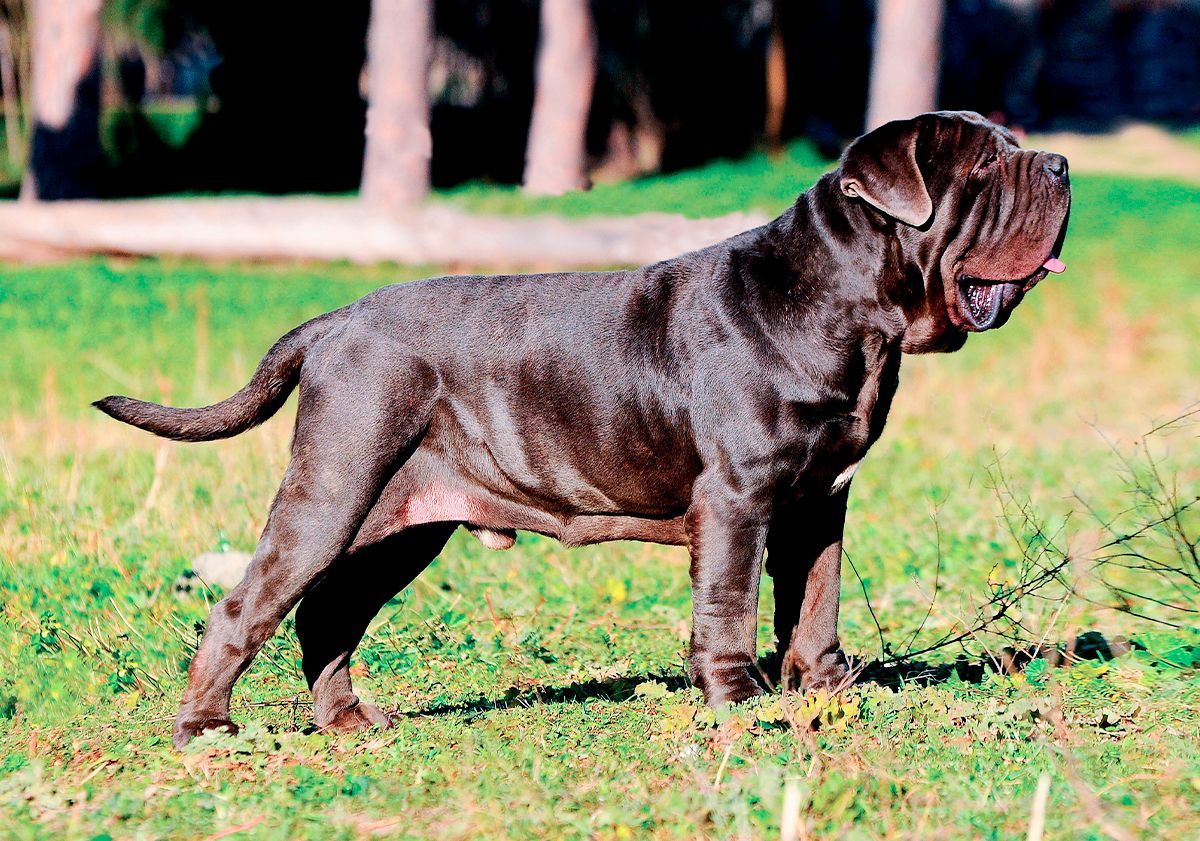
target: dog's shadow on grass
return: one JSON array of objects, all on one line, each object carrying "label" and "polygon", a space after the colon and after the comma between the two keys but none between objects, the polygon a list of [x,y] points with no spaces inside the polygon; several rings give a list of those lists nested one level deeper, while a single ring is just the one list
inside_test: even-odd
[{"label": "dog's shadow on grass", "polygon": [[[856,685],[873,684],[890,688],[909,686],[934,686],[954,680],[979,685],[991,674],[1018,672],[1034,659],[1044,659],[1056,667],[1083,660],[1111,660],[1138,646],[1119,638],[1108,640],[1098,631],[1088,631],[1065,645],[1031,645],[1022,649],[1007,648],[995,654],[973,659],[962,655],[952,661],[935,663],[917,659],[877,660],[856,664]],[[592,700],[624,702],[634,696],[639,685],[652,682],[662,684],[671,692],[687,689],[692,683],[682,672],[654,672],[603,680],[582,681],[559,687],[512,688],[501,697],[435,705],[402,713],[408,717],[434,717],[452,714],[477,715],[492,711],[526,708],[541,704],[584,704]],[[776,685],[779,669],[776,657],[760,658],[759,666],[767,684]]]},{"label": "dog's shadow on grass", "polygon": [[439,716],[458,713],[473,715],[492,711],[525,708],[540,704],[585,704],[590,700],[624,701],[634,696],[639,685],[651,682],[663,684],[672,692],[690,687],[690,682],[683,673],[646,673],[633,676],[621,676],[608,680],[582,681],[559,687],[511,688],[501,698],[489,699],[483,698],[455,703],[441,704],[401,713],[409,717]]}]

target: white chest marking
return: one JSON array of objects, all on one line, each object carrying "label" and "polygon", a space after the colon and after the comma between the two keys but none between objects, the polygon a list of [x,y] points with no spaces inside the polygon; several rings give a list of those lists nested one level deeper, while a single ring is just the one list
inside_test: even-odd
[{"label": "white chest marking", "polygon": [[855,474],[861,463],[861,459],[849,466],[838,475],[834,480],[831,486],[830,495],[837,494],[847,486]]}]

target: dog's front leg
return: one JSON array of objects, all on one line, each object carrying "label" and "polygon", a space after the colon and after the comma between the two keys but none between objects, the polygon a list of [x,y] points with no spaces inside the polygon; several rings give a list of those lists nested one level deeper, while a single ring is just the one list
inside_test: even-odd
[{"label": "dog's front leg", "polygon": [[691,578],[693,597],[693,621],[689,661],[691,681],[702,690],[709,706],[741,701],[761,693],[762,689],[755,678],[757,613],[760,574],[767,530],[765,516],[727,494],[719,492],[697,496],[689,510],[686,520],[691,554]]},{"label": "dog's front leg", "polygon": [[837,686],[847,674],[847,666],[838,635],[842,544],[848,488],[829,497],[805,500],[774,513],[768,537],[766,569],[773,579],[775,598],[775,626],[778,643],[777,660],[782,687],[806,689]]}]

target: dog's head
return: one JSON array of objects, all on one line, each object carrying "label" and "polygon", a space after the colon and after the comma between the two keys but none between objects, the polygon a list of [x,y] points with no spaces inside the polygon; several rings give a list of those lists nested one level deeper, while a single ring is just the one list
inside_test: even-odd
[{"label": "dog's head", "polygon": [[972,112],[938,112],[889,123],[857,139],[845,152],[838,175],[842,194],[865,204],[895,236],[904,277],[897,292],[909,322],[903,343],[906,352],[946,351],[961,347],[968,334],[1002,326],[1027,292],[1050,272],[1060,272],[1066,267],[1059,259],[1071,203],[1066,159],[1058,154],[1021,149],[1012,133]]}]

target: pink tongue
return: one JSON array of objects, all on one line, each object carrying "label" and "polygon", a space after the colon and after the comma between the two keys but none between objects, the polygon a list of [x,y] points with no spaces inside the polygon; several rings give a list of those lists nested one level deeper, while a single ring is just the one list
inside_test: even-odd
[{"label": "pink tongue", "polygon": [[1061,273],[1066,270],[1066,264],[1057,257],[1051,257],[1043,264],[1043,268],[1047,269],[1048,271],[1056,274]]}]

